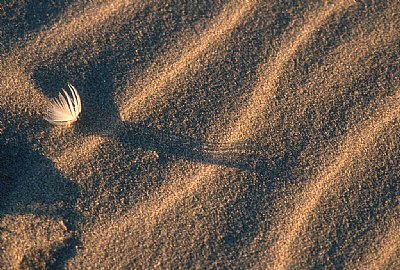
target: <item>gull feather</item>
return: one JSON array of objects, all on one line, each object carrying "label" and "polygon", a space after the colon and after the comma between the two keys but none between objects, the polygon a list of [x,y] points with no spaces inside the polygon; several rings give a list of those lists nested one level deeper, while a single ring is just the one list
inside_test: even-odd
[{"label": "gull feather", "polygon": [[62,89],[62,92],[59,93],[58,98],[53,98],[50,102],[48,109],[48,114],[43,118],[54,125],[68,125],[74,122],[78,119],[79,115],[81,112],[81,100],[79,95],[75,87],[68,83],[68,86],[71,93],[71,97],[66,90]]}]

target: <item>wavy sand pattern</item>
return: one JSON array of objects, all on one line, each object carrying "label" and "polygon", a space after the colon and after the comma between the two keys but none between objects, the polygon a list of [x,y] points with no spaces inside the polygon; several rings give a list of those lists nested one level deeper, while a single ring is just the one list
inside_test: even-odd
[{"label": "wavy sand pattern", "polygon": [[[181,76],[188,72],[192,72],[200,68],[206,63],[206,59],[200,62],[200,58],[206,53],[208,48],[218,46],[218,43],[223,43],[224,41],[235,28],[238,25],[243,21],[256,5],[257,1],[243,1],[239,4],[234,1],[227,4],[223,11],[209,23],[210,27],[201,34],[190,37],[189,40],[193,40],[194,42],[186,46],[182,52],[179,52],[178,60],[170,64],[160,67],[161,71],[157,70],[155,74],[147,73],[146,81],[141,84],[139,94],[128,98],[122,103],[120,111],[121,119],[126,120],[130,119],[132,114],[138,115],[143,114],[145,110],[153,111],[158,105],[160,100],[168,98],[169,95],[174,94],[171,90],[167,91],[164,86],[169,86]],[[128,87],[127,92],[132,91]]]},{"label": "wavy sand pattern", "polygon": [[[0,174],[0,269],[162,269],[166,268],[291,269],[306,268],[395,269],[400,267],[399,171],[400,141],[400,34],[398,29],[400,6],[396,1],[377,3],[351,1],[284,3],[280,1],[167,1],[77,1],[61,5],[25,3],[0,5],[2,39],[0,61]],[[78,122],[67,128],[53,127],[42,118],[47,104],[67,82],[73,82],[81,95],[84,109]]]},{"label": "wavy sand pattern", "polygon": [[[373,141],[382,130],[390,123],[399,116],[399,96],[395,95],[395,101],[385,103],[384,105],[388,110],[377,116],[367,123],[363,123],[364,127],[359,134],[353,134],[338,148],[338,156],[334,160],[332,165],[327,166],[318,177],[303,189],[307,190],[301,196],[291,214],[289,214],[289,220],[279,233],[284,240],[277,243],[277,247],[273,247],[278,257],[276,262],[274,262],[273,268],[280,268],[284,269],[292,267],[289,264],[292,257],[291,250],[291,246],[294,241],[303,230],[303,224],[305,224],[311,212],[315,210],[322,196],[328,191],[331,197],[335,193],[341,191],[336,186],[338,181],[348,178],[338,176],[341,171],[351,167],[352,163],[363,158],[363,154],[368,153],[368,149],[373,143]],[[349,177],[349,180],[355,180]]]}]

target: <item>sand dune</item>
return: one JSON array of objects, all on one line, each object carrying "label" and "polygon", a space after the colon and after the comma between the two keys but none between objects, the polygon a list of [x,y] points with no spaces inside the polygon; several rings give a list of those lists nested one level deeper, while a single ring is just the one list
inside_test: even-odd
[{"label": "sand dune", "polygon": [[[17,6],[3,4],[0,30],[3,34],[0,58],[0,156],[3,162],[0,167],[0,269],[161,269],[168,268],[297,269],[301,268],[394,269],[399,267],[400,127],[399,55],[400,49],[399,17],[400,5],[395,1],[366,3],[348,0],[284,3],[277,1],[213,1],[200,3],[168,1],[76,1],[58,6],[27,1]],[[43,119],[47,104],[68,81],[77,87],[84,107],[80,119],[72,127],[53,127]]]}]

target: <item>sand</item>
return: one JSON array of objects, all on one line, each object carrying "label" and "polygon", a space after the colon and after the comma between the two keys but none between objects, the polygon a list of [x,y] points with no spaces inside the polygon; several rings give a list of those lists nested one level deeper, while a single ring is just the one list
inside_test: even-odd
[{"label": "sand", "polygon": [[[29,1],[0,2],[0,269],[326,269],[400,269],[400,3],[396,1],[223,1],[65,1],[61,4]],[[55,127],[43,119],[50,101],[69,82],[76,87],[82,99],[82,112],[78,121],[69,127]]]}]

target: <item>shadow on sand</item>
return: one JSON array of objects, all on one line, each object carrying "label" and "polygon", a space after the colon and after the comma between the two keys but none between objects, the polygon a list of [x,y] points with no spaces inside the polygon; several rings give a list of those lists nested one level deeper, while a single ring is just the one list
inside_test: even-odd
[{"label": "shadow on sand", "polygon": [[[53,162],[36,151],[34,149],[33,143],[27,139],[27,135],[23,132],[17,132],[18,128],[15,126],[7,126],[1,135],[0,142],[0,218],[10,215],[15,216],[19,215],[32,214],[38,217],[47,217],[54,220],[61,220],[65,226],[67,235],[63,243],[49,250],[43,250],[39,248],[33,248],[25,252],[20,265],[21,268],[37,269],[42,267],[54,269],[64,269],[67,260],[75,256],[77,247],[80,243],[76,235],[76,224],[80,219],[80,215],[74,209],[79,192],[79,188],[77,184],[63,177],[54,166]],[[0,228],[0,234],[5,233],[6,228]]]}]

